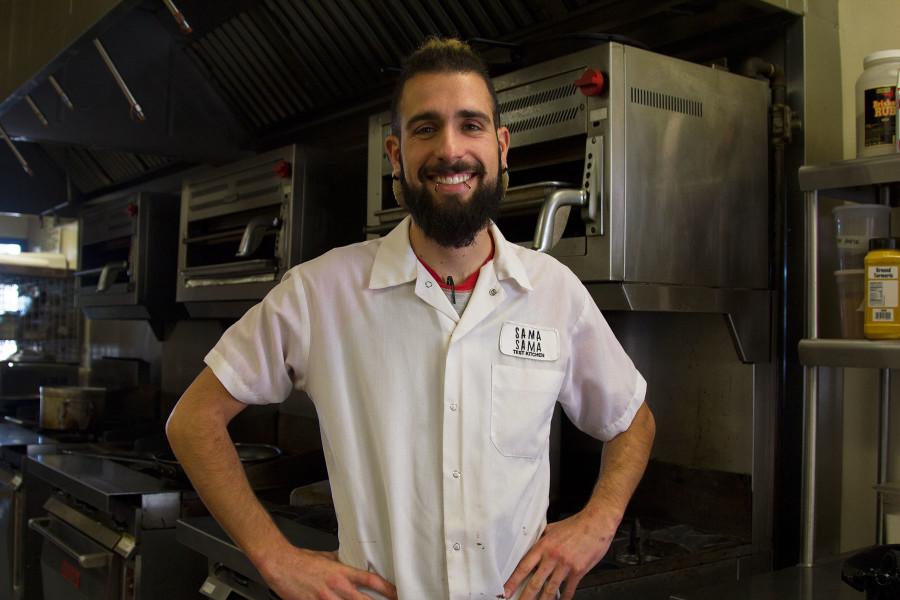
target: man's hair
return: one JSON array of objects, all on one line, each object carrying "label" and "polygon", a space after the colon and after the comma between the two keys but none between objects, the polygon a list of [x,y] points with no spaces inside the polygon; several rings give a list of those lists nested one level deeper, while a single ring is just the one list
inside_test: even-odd
[{"label": "man's hair", "polygon": [[492,100],[492,114],[495,128],[500,128],[500,115],[498,99],[485,64],[469,45],[455,38],[445,38],[429,37],[422,45],[405,60],[391,100],[391,122],[393,135],[399,136],[401,128],[399,106],[404,87],[408,80],[417,75],[425,73],[473,73],[481,77],[488,89]]}]

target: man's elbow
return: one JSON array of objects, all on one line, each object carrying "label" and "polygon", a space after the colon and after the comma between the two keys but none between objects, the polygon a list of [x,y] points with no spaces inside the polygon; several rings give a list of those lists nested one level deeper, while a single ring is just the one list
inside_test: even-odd
[{"label": "man's elbow", "polygon": [[647,445],[652,445],[656,431],[656,426],[655,419],[648,405],[644,403],[638,413],[639,422],[638,423],[643,436],[647,441]]}]

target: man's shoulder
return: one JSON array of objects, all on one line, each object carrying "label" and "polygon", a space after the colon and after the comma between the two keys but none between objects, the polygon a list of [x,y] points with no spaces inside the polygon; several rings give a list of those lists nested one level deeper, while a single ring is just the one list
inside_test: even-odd
[{"label": "man's shoulder", "polygon": [[330,279],[345,280],[355,274],[368,275],[382,239],[378,238],[334,248],[315,258],[301,263],[291,268],[285,277],[296,277],[313,280],[319,282]]},{"label": "man's shoulder", "polygon": [[522,264],[530,280],[536,285],[542,285],[552,282],[556,284],[576,285],[580,287],[581,283],[575,274],[569,268],[555,257],[546,253],[536,251],[518,244],[506,241],[506,246],[511,253],[515,255]]}]

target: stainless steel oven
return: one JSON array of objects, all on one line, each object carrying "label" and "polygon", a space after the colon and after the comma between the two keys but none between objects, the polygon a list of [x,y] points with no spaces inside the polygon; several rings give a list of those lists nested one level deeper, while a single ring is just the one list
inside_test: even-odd
[{"label": "stainless steel oven", "polygon": [[30,536],[41,540],[40,569],[44,600],[155,600],[160,599],[175,600],[193,598],[205,575],[205,563],[175,542],[175,522],[187,511],[188,500],[197,505],[196,496],[190,489],[179,489],[162,480],[101,458],[54,453],[28,457],[25,464],[26,477],[41,482],[53,491],[43,505],[43,514],[27,520]]},{"label": "stainless steel oven", "polygon": [[176,195],[136,193],[91,204],[84,208],[80,216],[80,246],[76,293],[77,302],[88,319],[136,319],[149,321],[158,337],[163,337],[163,325],[179,317],[175,299],[175,275],[177,256],[177,223],[180,199]]},{"label": "stainless steel oven", "polygon": [[362,210],[354,210],[355,203],[346,199],[363,194],[341,175],[341,166],[331,153],[311,148],[288,146],[239,162],[193,175],[184,181],[182,191],[181,236],[178,259],[177,299],[184,303],[193,318],[237,318],[266,294],[292,266],[315,257],[335,246],[362,239]]},{"label": "stainless steel oven", "polygon": [[2,585],[0,596],[3,600],[18,600],[22,598],[24,573],[22,562],[23,558],[22,551],[24,499],[21,490],[23,481],[21,473],[4,467],[0,467],[0,566],[3,570]]},{"label": "stainless steel oven", "polygon": [[[549,252],[570,267],[589,287],[602,308],[730,313],[742,358],[750,363],[768,354],[767,312],[746,307],[765,304],[769,286],[768,231],[769,226],[767,128],[768,88],[764,82],[616,43],[607,43],[494,78],[503,124],[512,132],[509,156],[510,187],[501,207],[500,225],[508,239]],[[391,166],[383,149],[383,140],[390,132],[390,113],[379,113],[369,120],[367,232],[378,235],[388,230],[406,215],[396,204],[391,191]]]},{"label": "stainless steel oven", "polygon": [[0,423],[0,600],[22,600],[26,598],[40,598],[40,581],[32,571],[37,561],[37,548],[26,545],[27,519],[36,516],[47,493],[45,489],[26,481],[22,464],[29,449],[48,442],[44,436],[8,423]]}]

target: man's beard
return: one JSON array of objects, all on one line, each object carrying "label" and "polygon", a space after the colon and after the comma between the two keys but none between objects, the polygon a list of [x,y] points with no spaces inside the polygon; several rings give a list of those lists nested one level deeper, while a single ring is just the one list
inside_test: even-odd
[{"label": "man's beard", "polygon": [[[405,204],[415,222],[427,236],[443,247],[462,248],[472,244],[477,234],[488,225],[498,212],[503,195],[501,187],[501,175],[498,162],[498,171],[492,183],[484,179],[484,167],[480,163],[474,167],[461,161],[440,169],[420,169],[418,174],[419,188],[413,189],[408,183],[401,166],[400,180]],[[439,201],[434,190],[434,184],[428,180],[426,173],[434,173],[449,174],[456,172],[472,172],[482,180],[467,202],[463,202],[458,195],[447,195]]]}]

